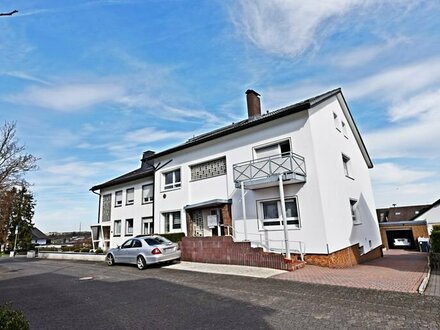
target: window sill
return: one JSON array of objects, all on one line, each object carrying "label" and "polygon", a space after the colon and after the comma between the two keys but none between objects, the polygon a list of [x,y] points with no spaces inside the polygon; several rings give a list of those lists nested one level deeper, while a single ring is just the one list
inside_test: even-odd
[{"label": "window sill", "polygon": [[129,237],[133,236],[133,234],[125,234],[125,237]]},{"label": "window sill", "polygon": [[119,234],[114,234],[113,237],[121,237],[121,235]]},{"label": "window sill", "polygon": [[222,173],[224,174],[219,174],[210,176],[205,178],[196,179],[192,179],[188,182],[192,183],[190,182],[195,182],[204,180],[212,178],[215,178],[220,176],[224,176],[228,173]]},{"label": "window sill", "polygon": [[335,127],[337,131],[340,131],[338,132],[342,133],[341,129],[337,127]]},{"label": "window sill", "polygon": [[115,208],[122,207],[122,203],[121,205],[116,205],[114,206]]},{"label": "window sill", "polygon": [[362,225],[362,222],[353,222],[354,227],[355,226]]},{"label": "window sill", "polygon": [[149,201],[147,202],[143,202],[142,205],[152,204],[154,201]]},{"label": "window sill", "polygon": [[[284,227],[282,226],[271,226],[269,227],[264,227],[259,229],[259,232],[272,231],[283,231],[284,229]],[[287,228],[289,230],[301,230],[301,228],[300,226],[288,225]]]},{"label": "window sill", "polygon": [[159,193],[164,193],[172,191],[180,190],[181,188],[182,187],[179,187],[175,188],[164,189]]},{"label": "window sill", "polygon": [[347,178],[353,180],[354,182],[355,179],[353,177],[349,176],[346,175]]},{"label": "window sill", "polygon": [[134,205],[134,201],[133,203],[128,203],[124,204],[127,206],[132,205]]},{"label": "window sill", "polygon": [[347,135],[345,135],[343,136],[347,139],[349,139]]}]

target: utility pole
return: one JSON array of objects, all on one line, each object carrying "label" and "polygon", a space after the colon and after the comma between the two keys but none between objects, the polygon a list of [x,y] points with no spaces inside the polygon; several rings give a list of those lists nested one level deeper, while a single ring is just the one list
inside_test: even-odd
[{"label": "utility pole", "polygon": [[15,258],[16,252],[17,243],[18,233],[18,225],[17,223],[15,230],[15,237],[14,248],[13,255]]}]

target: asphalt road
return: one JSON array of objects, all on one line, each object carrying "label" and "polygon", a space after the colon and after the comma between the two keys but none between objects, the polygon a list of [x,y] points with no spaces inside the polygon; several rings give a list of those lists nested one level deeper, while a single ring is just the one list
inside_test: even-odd
[{"label": "asphalt road", "polygon": [[421,328],[440,329],[440,298],[391,292],[311,284],[270,279],[264,279],[173,270],[156,267],[141,271],[131,266],[119,266],[109,267],[102,263],[95,263],[43,260],[11,259],[3,257],[0,261],[0,305],[8,301],[15,308],[22,310],[30,321],[31,329],[320,329],[371,328],[384,329]]}]

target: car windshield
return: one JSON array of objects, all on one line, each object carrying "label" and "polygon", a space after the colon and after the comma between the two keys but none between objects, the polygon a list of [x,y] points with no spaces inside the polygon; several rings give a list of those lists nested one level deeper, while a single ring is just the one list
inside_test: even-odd
[{"label": "car windshield", "polygon": [[153,246],[162,244],[165,243],[156,237],[149,237],[144,239],[149,246]]}]

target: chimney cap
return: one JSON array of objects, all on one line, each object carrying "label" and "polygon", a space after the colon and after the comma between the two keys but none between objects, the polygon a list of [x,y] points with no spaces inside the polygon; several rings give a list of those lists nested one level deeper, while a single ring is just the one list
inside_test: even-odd
[{"label": "chimney cap", "polygon": [[256,96],[260,96],[260,94],[255,91],[251,89],[248,89],[245,93],[246,95],[251,94],[255,94]]}]

